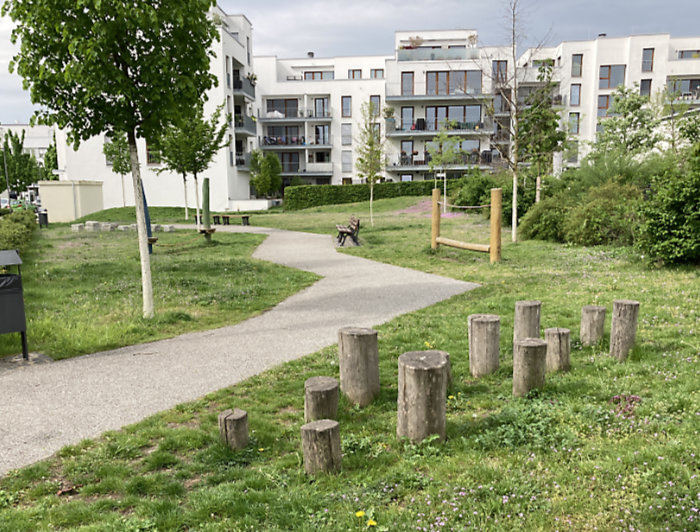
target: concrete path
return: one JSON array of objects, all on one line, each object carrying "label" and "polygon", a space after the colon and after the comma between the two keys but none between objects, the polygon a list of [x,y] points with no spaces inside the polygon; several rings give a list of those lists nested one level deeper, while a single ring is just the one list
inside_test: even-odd
[{"label": "concrete path", "polygon": [[346,326],[374,327],[399,315],[419,309],[472,289],[477,285],[358,258],[335,252],[332,238],[328,236],[251,227],[232,226],[216,230],[262,232],[270,235],[255,252],[254,257],[317,273],[324,277],[307,289],[289,298],[270,311],[236,325],[199,333],[186,334],[172,339],[118,349],[51,363],[27,364],[0,363],[0,474],[50,456],[62,447],[138,421],[152,414],[231,385],[283,362],[298,358],[337,342],[337,329]]}]

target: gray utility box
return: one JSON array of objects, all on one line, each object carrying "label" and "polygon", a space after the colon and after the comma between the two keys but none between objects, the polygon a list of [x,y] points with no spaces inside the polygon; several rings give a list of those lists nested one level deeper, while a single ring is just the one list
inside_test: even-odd
[{"label": "gray utility box", "polygon": [[23,357],[28,359],[28,353],[26,331],[26,321],[24,305],[20,266],[22,262],[17,251],[13,250],[0,250],[0,267],[5,266],[16,266],[17,270],[17,274],[7,273],[0,273],[0,334],[19,332],[21,334]]}]

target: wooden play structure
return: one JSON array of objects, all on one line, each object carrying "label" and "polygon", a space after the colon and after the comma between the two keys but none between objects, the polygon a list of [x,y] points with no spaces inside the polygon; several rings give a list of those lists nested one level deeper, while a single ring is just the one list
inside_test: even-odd
[{"label": "wooden play structure", "polygon": [[495,263],[501,261],[501,232],[502,210],[502,189],[498,188],[491,189],[491,203],[486,205],[467,207],[456,207],[465,209],[490,207],[490,244],[476,244],[463,242],[446,238],[440,236],[440,221],[441,217],[440,206],[442,203],[440,200],[440,190],[436,188],[432,192],[432,215],[431,248],[437,250],[439,245],[443,245],[473,251],[489,253],[490,257],[490,263]]}]

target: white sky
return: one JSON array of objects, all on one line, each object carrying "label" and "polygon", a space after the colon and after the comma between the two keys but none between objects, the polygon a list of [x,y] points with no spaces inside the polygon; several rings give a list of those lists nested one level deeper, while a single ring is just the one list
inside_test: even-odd
[{"label": "white sky", "polygon": [[[302,57],[312,50],[317,57],[359,55],[392,55],[394,30],[476,29],[483,45],[507,44],[509,39],[503,0],[219,0],[221,7],[229,14],[244,13],[253,24],[253,46],[255,55],[276,55],[280,57]],[[676,37],[700,35],[700,0],[521,0],[522,10],[523,46],[535,45],[545,40],[544,44],[553,45],[563,40],[578,40],[593,39],[600,33],[616,36],[643,33],[668,33]],[[8,73],[8,63],[15,51],[10,42],[11,21],[0,17],[0,123],[26,123],[34,110],[18,76]]]}]

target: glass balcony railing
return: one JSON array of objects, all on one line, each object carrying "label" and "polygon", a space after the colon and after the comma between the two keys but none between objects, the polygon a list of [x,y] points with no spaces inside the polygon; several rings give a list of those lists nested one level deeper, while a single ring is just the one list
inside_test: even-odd
[{"label": "glass balcony railing", "polygon": [[256,134],[256,124],[252,117],[245,115],[234,115],[234,128],[240,132],[247,132],[251,134]]},{"label": "glass balcony railing", "polygon": [[246,95],[251,98],[255,100],[255,86],[246,78],[241,79],[233,79],[233,90],[234,94],[241,94]]},{"label": "glass balcony railing", "polygon": [[476,48],[405,48],[397,50],[397,57],[398,61],[421,61],[444,60],[458,60],[479,59],[479,50]]}]

